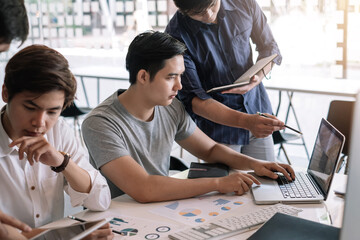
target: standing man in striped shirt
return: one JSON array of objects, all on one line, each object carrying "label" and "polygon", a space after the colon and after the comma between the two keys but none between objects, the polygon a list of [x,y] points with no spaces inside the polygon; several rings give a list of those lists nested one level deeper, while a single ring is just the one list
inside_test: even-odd
[{"label": "standing man in striped shirt", "polygon": [[[215,87],[231,84],[254,64],[250,40],[256,45],[256,49],[259,53],[258,60],[276,53],[278,55],[272,62],[280,65],[282,58],[276,42],[266,21],[266,17],[255,0],[196,0],[174,0],[175,4],[179,9],[166,27],[166,32],[184,43],[188,50],[184,56],[186,70],[182,78],[183,89],[178,93],[180,98],[199,127],[203,131],[215,141],[225,144],[235,150],[255,158],[271,161],[275,161],[272,132],[283,128],[284,123],[271,115],[272,107],[264,86],[261,81],[271,69],[272,63],[267,66],[264,70],[253,77],[250,84],[221,92],[209,94],[205,91]],[[268,118],[260,116],[256,112],[267,113]]]}]

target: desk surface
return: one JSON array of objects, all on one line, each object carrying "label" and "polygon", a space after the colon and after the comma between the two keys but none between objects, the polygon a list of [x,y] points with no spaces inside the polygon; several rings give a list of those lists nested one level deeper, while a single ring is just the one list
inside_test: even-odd
[{"label": "desk surface", "polygon": [[[76,214],[77,217],[88,220],[93,220],[111,216],[111,217],[116,216],[128,221],[135,221],[135,223],[140,230],[141,226],[147,230],[141,233],[139,229],[139,236],[144,236],[152,233],[157,234],[153,226],[170,226],[172,229],[168,232],[159,234],[160,238],[148,238],[151,239],[167,239],[168,234],[190,226],[185,224],[152,212],[151,211],[160,207],[176,201],[142,204],[135,201],[127,195],[123,195],[114,199],[113,199],[109,210],[102,212],[98,212],[84,211]],[[334,194],[332,190],[330,190],[330,194],[326,202],[317,204],[295,204],[293,205],[304,210],[299,213],[299,217],[319,222],[326,214],[325,203],[330,213],[333,221],[333,225],[337,227],[341,227],[344,202],[342,198]],[[247,200],[243,206],[228,212],[228,213],[217,216],[217,218],[223,218],[232,215],[241,215],[267,206],[265,205],[255,205],[252,200],[251,193],[247,193],[241,197]],[[65,218],[45,226],[44,227],[64,226],[75,222],[73,220]],[[253,234],[257,230],[253,230],[228,239],[246,239]],[[345,179],[340,175],[336,174],[332,185],[339,185]],[[115,234],[115,239],[135,239],[130,237],[128,238],[120,237],[120,235]],[[136,239],[142,239],[144,238],[137,237]]]},{"label": "desk surface", "polygon": [[338,96],[349,97],[354,97],[355,99],[357,93],[360,88],[360,80],[338,79],[311,78],[307,77],[301,78],[299,77],[292,77],[288,79],[278,78],[262,81],[265,87],[270,90],[274,90],[295,92],[299,92],[317,94],[321,94]]}]

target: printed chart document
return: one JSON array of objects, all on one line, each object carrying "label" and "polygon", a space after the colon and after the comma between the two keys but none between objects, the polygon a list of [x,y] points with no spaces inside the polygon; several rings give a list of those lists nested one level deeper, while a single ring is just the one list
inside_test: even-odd
[{"label": "printed chart document", "polygon": [[274,54],[270,56],[259,60],[240,77],[232,84],[222,86],[213,88],[207,91],[207,93],[224,91],[230,89],[237,87],[240,87],[248,84],[251,82],[251,78],[259,72],[274,59],[277,55],[278,54]]},{"label": "printed chart document", "polygon": [[[155,219],[143,218],[139,217],[135,217],[123,214],[121,208],[116,209],[112,209],[109,211],[92,213],[89,220],[100,218],[98,217],[109,219],[110,227],[114,235],[113,240],[128,240],[151,239],[168,239],[168,235],[179,230],[183,227],[175,223],[171,223],[159,221]],[[63,240],[56,238],[47,238],[42,240]],[[70,238],[65,237],[64,240],[69,240]]]},{"label": "printed chart document", "polygon": [[159,206],[150,210],[150,212],[170,219],[178,222],[184,224],[192,226],[196,226],[200,224],[210,222],[214,220],[218,216],[225,214],[231,214],[235,209],[242,208],[247,205],[248,199],[241,196],[238,196],[234,194],[229,194],[210,193],[203,195],[192,198],[173,201],[165,202],[158,204]]}]

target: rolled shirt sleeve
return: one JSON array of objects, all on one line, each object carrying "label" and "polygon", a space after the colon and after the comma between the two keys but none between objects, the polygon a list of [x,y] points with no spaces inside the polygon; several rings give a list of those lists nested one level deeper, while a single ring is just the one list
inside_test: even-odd
[{"label": "rolled shirt sleeve", "polygon": [[88,174],[89,174],[91,179],[92,187],[89,193],[83,193],[75,191],[69,184],[65,184],[64,190],[69,194],[71,201],[71,205],[74,207],[79,206],[83,206],[91,210],[96,211],[103,211],[108,209],[111,201],[110,192],[108,185],[104,177],[96,170],[87,170]]},{"label": "rolled shirt sleeve", "polygon": [[75,191],[65,180],[64,190],[70,197],[72,206],[74,207],[82,205],[90,210],[99,211],[107,210],[110,205],[111,200],[110,191],[106,180],[101,174],[101,173],[92,166],[89,161],[89,157],[87,152],[81,144],[74,136],[72,138],[72,130],[64,127],[62,131],[62,135],[67,137],[67,141],[64,140],[65,144],[63,147],[63,151],[69,153],[72,159],[77,165],[85,170],[89,175],[91,179],[91,189],[89,193],[83,193]]}]

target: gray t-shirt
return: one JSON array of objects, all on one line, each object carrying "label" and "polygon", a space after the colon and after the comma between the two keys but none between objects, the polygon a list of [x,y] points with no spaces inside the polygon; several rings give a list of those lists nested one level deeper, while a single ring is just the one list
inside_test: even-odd
[{"label": "gray t-shirt", "polygon": [[[105,164],[111,161],[124,156],[130,156],[144,168],[150,175],[168,175],[170,160],[170,155],[174,141],[182,140],[188,137],[194,132],[196,125],[186,112],[184,107],[178,99],[174,99],[170,105],[166,106],[156,106],[153,121],[145,122],[136,118],[130,114],[118,100],[118,95],[124,91],[120,90],[114,93],[91,112],[82,123],[82,129],[84,140],[89,152],[91,164],[98,170]],[[112,182],[108,180],[111,192],[113,198],[123,193]]]}]

